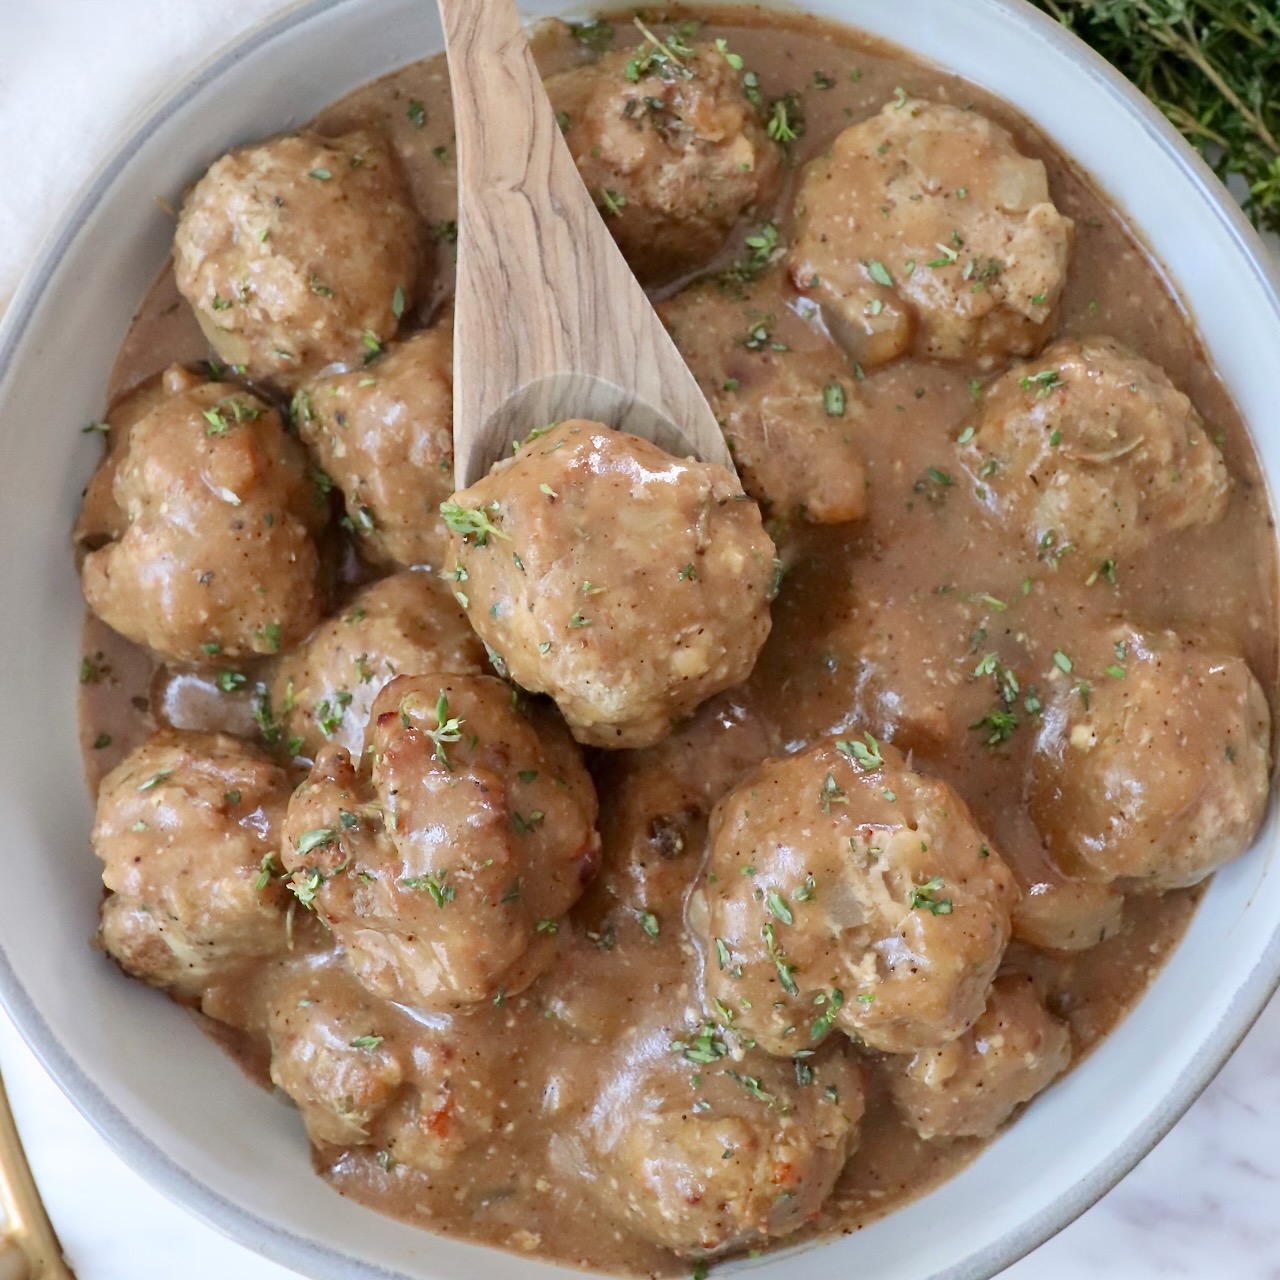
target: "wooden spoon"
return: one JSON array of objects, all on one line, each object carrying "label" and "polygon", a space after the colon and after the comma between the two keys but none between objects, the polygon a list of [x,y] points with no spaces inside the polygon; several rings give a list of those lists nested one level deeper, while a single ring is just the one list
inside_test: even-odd
[{"label": "wooden spoon", "polygon": [[576,169],[546,93],[512,0],[437,0],[443,20],[456,123],[459,190],[454,382],[455,484],[461,489],[477,481],[531,429],[572,417],[587,417],[647,438],[678,457],[691,455],[734,469],[727,447],[710,407],[607,230]]}]

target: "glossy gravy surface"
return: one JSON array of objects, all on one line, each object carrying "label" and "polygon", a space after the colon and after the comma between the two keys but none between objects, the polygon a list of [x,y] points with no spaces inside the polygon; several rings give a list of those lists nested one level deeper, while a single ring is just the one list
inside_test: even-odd
[{"label": "glossy gravy surface", "polygon": [[[1011,111],[973,86],[836,27],[742,10],[708,19],[699,39],[724,38],[757,73],[766,98],[799,92],[805,121],[773,219],[787,241],[795,172],[849,123],[869,117],[901,87],[912,95],[978,108],[1011,129],[1022,151],[1045,160],[1057,208],[1076,220],[1077,239],[1057,335],[1115,334],[1165,369],[1192,398],[1221,448],[1234,481],[1229,511],[1219,524],[1178,533],[1116,565],[1116,585],[1068,571],[991,524],[967,486],[936,480],[957,472],[956,443],[974,408],[968,372],[913,360],[901,360],[855,386],[861,409],[847,420],[868,475],[868,518],[827,527],[781,522],[772,528],[787,569],[768,644],[748,689],[788,750],[848,727],[858,681],[868,674],[852,650],[868,602],[894,610],[957,674],[950,726],[916,758],[956,788],[1015,871],[1026,897],[1050,902],[1072,890],[1047,863],[1021,797],[1031,733],[1025,728],[994,752],[971,727],[992,704],[991,682],[973,677],[973,666],[988,649],[1047,686],[1053,655],[1122,612],[1148,626],[1209,638],[1245,656],[1275,708],[1276,632],[1274,536],[1266,496],[1243,422],[1205,358],[1186,316],[1123,221],[1068,161]],[[687,1273],[689,1265],[604,1220],[567,1173],[575,1130],[605,1075],[640,1037],[673,1037],[702,1018],[692,944],[674,919],[656,938],[621,930],[612,949],[601,950],[582,927],[564,938],[556,967],[522,996],[463,1015],[493,1048],[478,1076],[500,1093],[505,1126],[438,1177],[387,1164],[372,1147],[346,1149],[321,1170],[342,1193],[430,1229],[590,1268],[654,1275]],[[249,697],[222,693],[206,674],[163,667],[91,618],[85,632],[81,732],[91,786],[160,724],[255,734]],[[1051,1008],[1070,1025],[1076,1061],[1120,1020],[1181,936],[1199,895],[1194,890],[1127,898],[1121,933],[1085,951],[1041,951],[1015,941],[1004,967],[1033,970],[1045,983]],[[324,111],[317,126],[330,134],[373,122],[403,157],[423,219],[433,231],[438,281],[415,319],[427,324],[449,301],[456,192],[448,84],[442,56],[405,68]],[[861,1142],[818,1222],[795,1238],[854,1230],[949,1177],[980,1149],[978,1141],[924,1142],[902,1123],[872,1082]],[[108,392],[111,401],[172,363],[206,359],[205,343],[166,271],[144,304],[124,345]],[[333,951],[329,936],[299,914],[293,955],[212,996],[207,1006],[245,1032],[218,1026],[216,1034],[256,1078],[265,1080],[265,1041],[256,1030],[278,972],[312,954],[318,966]],[[750,286],[721,306],[722,340],[741,383],[767,375],[768,361],[742,345],[762,306]],[[606,1022],[624,1030],[604,1043],[587,1043],[560,1024],[565,1002],[603,1002]],[[539,37],[544,70],[570,65],[584,54],[559,28]],[[776,341],[804,346],[806,321],[785,307],[771,318]],[[408,1013],[388,1004],[379,1034],[412,1040],[417,1024]],[[336,596],[366,574],[347,553]],[[740,251],[742,230],[722,261],[708,264],[708,280]],[[619,45],[639,38],[627,23],[618,24]]]}]

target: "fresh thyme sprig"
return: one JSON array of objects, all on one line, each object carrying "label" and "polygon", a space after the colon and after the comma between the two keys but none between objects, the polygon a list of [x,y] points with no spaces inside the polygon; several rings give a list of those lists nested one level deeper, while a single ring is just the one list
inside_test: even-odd
[{"label": "fresh thyme sprig", "polygon": [[1034,0],[1039,5],[1080,36],[1137,85],[1203,154],[1221,178],[1237,173],[1249,188],[1243,207],[1259,228],[1280,233],[1280,39],[1280,10],[1274,0]]}]

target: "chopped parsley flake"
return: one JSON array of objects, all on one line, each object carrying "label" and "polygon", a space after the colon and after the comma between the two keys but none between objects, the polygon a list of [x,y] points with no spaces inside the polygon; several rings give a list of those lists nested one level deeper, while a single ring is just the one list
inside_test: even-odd
[{"label": "chopped parsley flake", "polygon": [[833,988],[829,996],[820,993],[815,999],[815,1004],[826,1005],[822,1013],[811,1026],[810,1035],[811,1040],[817,1040],[825,1036],[834,1024],[837,1016],[844,1003],[844,992],[839,988]]},{"label": "chopped parsley flake", "polygon": [[672,1052],[680,1053],[685,1059],[698,1065],[709,1065],[728,1055],[728,1048],[722,1038],[720,1029],[713,1023],[708,1022],[703,1024],[696,1034],[686,1039],[672,1040],[669,1047]]},{"label": "chopped parsley flake", "polygon": [[1024,392],[1034,390],[1037,399],[1045,398],[1055,389],[1064,384],[1059,370],[1044,370],[1036,374],[1023,376],[1020,380],[1019,385]]},{"label": "chopped parsley flake", "polygon": [[338,837],[337,831],[331,827],[309,829],[299,837],[296,846],[298,854],[305,855],[320,847],[333,843]]},{"label": "chopped parsley flake", "polygon": [[[474,539],[476,547],[486,546],[491,536],[509,540],[509,536],[493,523],[484,509],[473,509],[451,501],[441,502],[439,510],[447,527],[467,540]],[[489,509],[497,511],[496,504],[492,504]]]},{"label": "chopped parsley flake", "polygon": [[883,767],[883,757],[877,739],[869,733],[864,733],[864,743],[853,740],[838,740],[836,745],[839,751],[851,759],[864,771],[873,772]]},{"label": "chopped parsley flake", "polygon": [[894,281],[890,272],[881,260],[871,260],[867,265],[867,270],[872,281],[884,287],[890,288],[894,287]]},{"label": "chopped parsley flake", "polygon": [[614,217],[620,217],[628,202],[625,194],[609,189],[605,189],[600,193],[599,206],[606,215]]},{"label": "chopped parsley flake", "polygon": [[935,876],[923,884],[913,887],[909,905],[913,909],[925,909],[935,916],[953,914],[953,905],[951,899],[935,896],[945,887],[943,877]]},{"label": "chopped parsley flake", "polygon": [[847,803],[847,793],[837,783],[833,774],[828,772],[825,778],[820,791],[820,803],[824,814],[831,814],[832,804],[842,804]]},{"label": "chopped parsley flake", "polygon": [[732,69],[739,71],[743,69],[744,63],[741,56],[729,50],[726,39],[716,38],[715,43],[716,50],[721,54]]},{"label": "chopped parsley flake", "polygon": [[794,925],[794,917],[792,912],[777,890],[768,892],[766,901],[769,912],[782,923],[788,925]]},{"label": "chopped parsley flake", "polygon": [[403,878],[398,882],[402,888],[414,890],[423,890],[429,893],[436,906],[442,908],[456,899],[456,890],[454,886],[447,883],[448,869],[446,868],[420,876]]},{"label": "chopped parsley flake", "polygon": [[774,223],[770,222],[761,225],[745,238],[745,252],[733,265],[720,274],[720,284],[728,288],[738,288],[755,279],[773,263],[780,251],[778,232]]}]

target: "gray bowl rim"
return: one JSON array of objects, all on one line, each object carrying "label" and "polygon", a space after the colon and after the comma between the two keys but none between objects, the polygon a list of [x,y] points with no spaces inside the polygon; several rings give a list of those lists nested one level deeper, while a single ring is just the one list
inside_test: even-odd
[{"label": "gray bowl rim", "polygon": [[[321,1280],[419,1280],[423,1277],[347,1257],[240,1207],[205,1185],[139,1132],[82,1070],[51,1030],[15,973],[0,939],[0,1002],[40,1063],[71,1102],[123,1161],[165,1196],[233,1240],[286,1267]],[[931,1280],[988,1280],[1056,1235],[1116,1186],[1169,1132],[1229,1060],[1280,986],[1280,925],[1200,1049],[1165,1098],[1163,1106],[1085,1180],[1064,1191],[1032,1219],[1007,1231],[1002,1238],[934,1274]],[[117,144],[85,182],[43,242],[0,321],[0,384],[14,375],[14,358],[19,340],[61,258],[139,148],[169,117],[246,55],[276,41],[321,14],[366,0],[300,0],[234,38],[138,113]],[[1138,118],[1151,142],[1179,164],[1193,191],[1231,235],[1277,314],[1280,310],[1280,267],[1234,198],[1205,161],[1138,89],[1080,39],[1025,0],[970,0],[1030,29],[1032,34],[1082,65],[1122,110]],[[599,5],[569,4],[565,10],[607,11],[618,6],[607,2]]]}]

